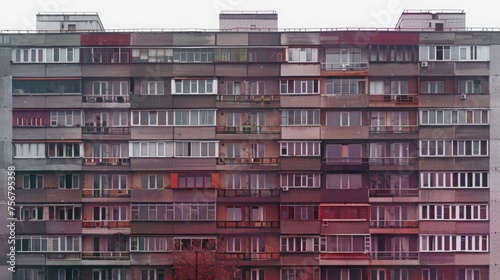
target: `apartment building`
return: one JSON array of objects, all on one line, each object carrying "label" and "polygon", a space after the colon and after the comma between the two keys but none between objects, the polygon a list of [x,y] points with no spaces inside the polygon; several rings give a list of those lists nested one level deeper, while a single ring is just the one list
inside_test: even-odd
[{"label": "apartment building", "polygon": [[4,164],[16,167],[16,272],[12,279],[49,280],[161,280],[174,278],[176,256],[196,252],[196,278],[204,271],[197,254],[209,250],[222,265],[234,267],[234,279],[265,280],[311,279],[316,280],[487,280],[500,271],[497,229],[498,195],[491,190],[497,183],[500,151],[497,108],[500,103],[500,36],[498,30],[465,28],[465,13],[458,11],[404,11],[396,28],[379,30],[341,29],[302,30],[278,29],[276,12],[222,12],[220,30],[150,31],[106,31],[95,14],[39,14],[38,32],[0,32],[0,84],[2,103]]}]

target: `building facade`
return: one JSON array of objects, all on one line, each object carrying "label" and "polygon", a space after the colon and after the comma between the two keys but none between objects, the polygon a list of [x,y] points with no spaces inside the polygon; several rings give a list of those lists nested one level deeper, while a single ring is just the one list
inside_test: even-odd
[{"label": "building facade", "polygon": [[[500,32],[491,30],[466,30],[464,13],[442,12],[430,17],[405,12],[395,30],[278,30],[276,14],[244,14],[242,29],[227,21],[219,31],[105,32],[100,23],[92,30],[50,28],[50,32],[0,33],[0,85],[2,105],[4,165],[16,168],[16,272],[12,279],[164,280],[173,278],[176,258],[185,252],[212,251],[215,258],[227,266],[235,266],[235,279],[414,280],[487,280],[500,271],[497,230],[498,194],[490,190],[496,185],[499,150],[497,125],[500,85]],[[414,28],[415,19],[433,21],[423,28]],[[221,21],[238,20],[238,14],[221,16]],[[73,14],[69,21],[86,15]]]}]

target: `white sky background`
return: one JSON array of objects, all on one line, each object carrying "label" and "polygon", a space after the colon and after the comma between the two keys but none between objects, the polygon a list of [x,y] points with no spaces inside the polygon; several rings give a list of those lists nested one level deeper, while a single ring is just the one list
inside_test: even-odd
[{"label": "white sky background", "polygon": [[220,10],[277,10],[279,28],[323,28],[346,27],[372,27],[391,28],[395,26],[402,11],[406,9],[455,9],[464,10],[467,15],[467,27],[500,27],[500,18],[494,1],[487,0],[369,0],[222,0],[72,0],[1,0],[0,5],[0,30],[34,30],[36,14],[40,12],[98,12],[105,29],[178,28],[195,28],[218,29],[218,15]]}]

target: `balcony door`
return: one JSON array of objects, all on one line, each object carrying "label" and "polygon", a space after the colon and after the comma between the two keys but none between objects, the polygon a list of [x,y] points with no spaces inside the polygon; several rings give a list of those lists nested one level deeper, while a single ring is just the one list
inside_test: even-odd
[{"label": "balcony door", "polygon": [[394,165],[400,165],[409,164],[409,144],[407,143],[392,143],[390,146],[391,152],[391,157]]},{"label": "balcony door", "polygon": [[[108,185],[110,184],[108,175],[94,175],[93,178],[93,196],[96,197],[107,197],[108,195],[110,186]],[[96,213],[94,211],[94,218],[96,217]],[[96,220],[100,220],[102,219],[98,219]]]},{"label": "balcony door", "polygon": [[264,259],[266,257],[261,253],[265,252],[265,238],[263,237],[252,237],[250,247],[251,259],[254,260]]},{"label": "balcony door", "polygon": [[[109,150],[109,146],[106,144],[102,144],[93,144],[93,157],[97,159],[109,158],[110,157]],[[102,162],[98,160],[97,162]]]},{"label": "balcony door", "polygon": [[251,144],[251,157],[253,160],[253,162],[261,162],[262,160],[265,156],[265,145],[262,143],[255,143]]}]

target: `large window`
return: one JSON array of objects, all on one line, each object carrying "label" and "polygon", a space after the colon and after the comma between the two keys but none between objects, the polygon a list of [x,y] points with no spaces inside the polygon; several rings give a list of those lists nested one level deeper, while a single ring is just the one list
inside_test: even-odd
[{"label": "large window", "polygon": [[162,81],[157,81],[145,80],[147,81],[142,81],[141,86],[141,94],[144,95],[163,95],[164,93],[164,82]]},{"label": "large window", "polygon": [[157,48],[142,48],[138,49],[134,48],[132,51],[132,63],[163,63],[172,62],[173,58],[173,49]]},{"label": "large window", "polygon": [[288,57],[287,61],[290,62],[317,62],[318,60],[318,49],[316,48],[288,48],[288,52],[287,53]]},{"label": "large window", "polygon": [[266,89],[265,85],[265,81],[227,81],[226,84],[226,95],[265,95]]},{"label": "large window", "polygon": [[80,175],[78,174],[62,174],[58,176],[58,183],[59,189],[79,189],[80,187]]},{"label": "large window", "polygon": [[361,112],[357,111],[327,111],[326,114],[326,125],[329,126],[361,126],[362,124],[362,116]]},{"label": "large window", "polygon": [[340,253],[365,253],[365,239],[370,237],[363,235],[329,235],[321,237],[321,252]]},{"label": "large window", "polygon": [[326,78],[326,95],[337,94],[365,94],[366,90],[365,88],[366,84],[365,80],[363,79],[352,77],[347,77],[343,78]]},{"label": "large window", "polygon": [[14,158],[44,158],[45,156],[45,144],[43,143],[16,143],[18,144],[14,144]]},{"label": "large window", "polygon": [[215,221],[215,203],[164,203],[162,204],[133,204],[131,210],[132,216],[132,220],[171,221]]},{"label": "large window", "polygon": [[488,176],[488,172],[420,172],[420,187],[425,188],[488,188]]},{"label": "large window", "polygon": [[362,175],[360,174],[326,174],[326,189],[359,189],[363,188],[362,181]]},{"label": "large window", "polygon": [[[351,68],[356,69],[362,66],[361,61],[361,49],[355,48],[350,49],[325,49],[325,65],[324,70],[336,70],[340,69]],[[366,66],[367,64],[363,65]]]},{"label": "large window", "polygon": [[[140,275],[141,275],[139,280],[164,280],[165,278],[165,273],[166,275],[165,269],[141,269],[140,271]],[[99,279],[94,279],[96,280],[100,280],[105,278],[101,278]]]},{"label": "large window", "polygon": [[405,111],[371,111],[370,114],[370,131],[373,132],[390,133],[407,132],[409,127],[409,112]]},{"label": "large window", "polygon": [[322,206],[320,209],[321,213],[321,218],[323,221],[334,220],[353,220],[364,221],[369,220],[369,206],[347,206],[339,204],[339,205]]},{"label": "large window", "polygon": [[489,247],[489,240],[488,235],[419,235],[420,252],[451,252],[455,251],[468,252],[487,252]]},{"label": "large window", "polygon": [[301,204],[293,204],[287,205],[285,204],[281,206],[281,219],[286,220],[318,220],[319,212],[319,206],[315,205]]},{"label": "large window", "polygon": [[172,244],[173,240],[171,237],[153,236],[130,236],[130,250],[136,252],[170,252],[172,249]]},{"label": "large window", "polygon": [[82,113],[81,111],[51,111],[50,114],[50,121],[51,119],[50,125],[53,126],[77,126],[81,125]]},{"label": "large window", "polygon": [[38,94],[51,95],[55,94],[76,93],[81,93],[81,80],[76,79],[60,80],[19,80],[13,79],[12,84],[13,94]]},{"label": "large window", "polygon": [[145,189],[162,189],[164,188],[163,179],[163,175],[161,174],[144,174],[141,176],[142,188]]},{"label": "large window", "polygon": [[43,189],[44,187],[44,176],[41,174],[27,174],[22,176],[23,180],[22,185],[24,190],[25,189]]},{"label": "large window", "polygon": [[470,94],[479,94],[484,93],[482,87],[482,80],[480,79],[475,78],[471,78],[469,79],[459,79],[458,82],[458,93],[463,94],[461,93]]},{"label": "large window", "polygon": [[[45,269],[43,268],[40,269],[18,268],[15,273],[14,276],[14,280],[45,280]],[[77,279],[79,278],[74,278]]]},{"label": "large window", "polygon": [[420,220],[425,220],[488,220],[488,205],[484,204],[463,204],[459,205],[449,204],[423,204],[419,205],[420,213]]},{"label": "large window", "polygon": [[319,94],[320,90],[320,81],[315,79],[315,80],[310,79],[308,80],[281,80],[280,83],[280,94],[284,95],[287,94]]},{"label": "large window", "polygon": [[214,60],[214,62],[246,62],[248,59],[247,49],[245,48],[218,48],[213,50]]},{"label": "large window", "polygon": [[432,110],[420,110],[420,125],[457,125],[455,124],[464,125],[472,125],[489,124],[489,110],[485,109],[436,109]]},{"label": "large window", "polygon": [[490,61],[490,53],[489,46],[461,46],[439,45],[430,45],[428,46],[420,46],[419,49],[420,57],[420,61]]},{"label": "large window", "polygon": [[280,142],[281,156],[319,156],[320,154],[320,142]]},{"label": "large window", "polygon": [[214,157],[218,156],[218,142],[202,141],[204,142],[175,142],[175,157]]},{"label": "large window", "polygon": [[178,175],[178,187],[181,188],[211,188],[212,186],[212,174],[208,173],[204,174],[186,173],[182,173]]},{"label": "large window", "polygon": [[77,158],[81,156],[81,143],[49,143],[48,146],[48,157],[51,158]]},{"label": "large window", "polygon": [[450,156],[488,156],[488,140],[420,140],[420,156],[425,157],[439,156],[443,157]]},{"label": "large window", "polygon": [[424,94],[440,94],[444,93],[444,81],[422,81],[421,84],[421,93]]},{"label": "large window", "polygon": [[320,125],[320,120],[319,116],[320,114],[320,110],[311,109],[307,110],[292,110],[288,109],[281,112],[282,125],[291,126],[309,126]]},{"label": "large window", "polygon": [[281,252],[319,252],[319,237],[309,236],[305,236],[299,237],[293,236],[295,237],[281,237]]},{"label": "large window", "polygon": [[79,48],[69,47],[65,48],[41,48],[19,49],[13,49],[12,56],[12,61],[16,63],[78,63],[80,55],[79,54]]},{"label": "large window", "polygon": [[390,62],[409,62],[418,60],[417,53],[417,46],[387,45],[372,45],[370,48],[371,52],[370,57],[370,61],[374,62],[378,61],[383,62],[387,61]]},{"label": "large window", "polygon": [[341,163],[354,164],[358,164],[362,163],[362,144],[326,144],[326,160],[327,164],[337,164]]},{"label": "large window", "polygon": [[172,85],[172,94],[217,94],[216,80],[208,79],[179,79],[174,79]]},{"label": "large window", "polygon": [[172,151],[173,147],[173,143],[170,141],[158,141],[154,142],[130,142],[131,152],[131,157],[172,157],[173,153]]},{"label": "large window", "polygon": [[320,278],[320,269],[318,268],[289,268],[285,269],[281,269],[281,280],[297,280],[302,279],[319,280]]},{"label": "large window", "polygon": [[21,252],[81,252],[81,236],[52,236],[48,237],[30,236],[23,236],[17,238],[15,243],[16,247],[16,251]]},{"label": "large window", "polygon": [[321,180],[321,174],[317,173],[282,173],[280,176],[281,180],[280,186],[283,188],[319,188]]},{"label": "large window", "polygon": [[228,206],[226,209],[226,220],[229,221],[242,221],[242,208],[239,206]]},{"label": "large window", "polygon": [[213,60],[213,51],[212,49],[202,48],[187,48],[183,49],[179,48],[175,48],[174,50],[173,48],[174,58],[174,62],[212,62]]}]

